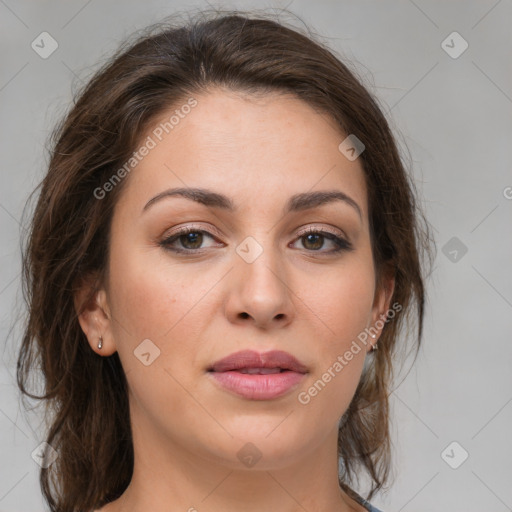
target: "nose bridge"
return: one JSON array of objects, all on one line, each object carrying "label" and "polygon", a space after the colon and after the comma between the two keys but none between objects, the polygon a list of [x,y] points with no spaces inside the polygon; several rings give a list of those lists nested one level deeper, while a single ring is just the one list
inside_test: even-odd
[{"label": "nose bridge", "polygon": [[231,313],[237,317],[249,315],[257,323],[261,325],[271,322],[275,318],[291,318],[292,309],[289,285],[288,286],[285,263],[281,258],[279,247],[274,242],[271,231],[258,230],[258,232],[243,239],[236,248],[234,285],[231,289],[233,296],[230,302]]},{"label": "nose bridge", "polygon": [[260,231],[255,236],[249,235],[237,246],[236,251],[238,258],[237,265],[240,269],[240,274],[243,279],[243,282],[257,294],[260,288],[267,289],[270,287],[274,293],[280,291],[284,285],[283,278],[280,274],[284,272],[283,263],[280,259],[279,249],[274,242],[271,233]]}]

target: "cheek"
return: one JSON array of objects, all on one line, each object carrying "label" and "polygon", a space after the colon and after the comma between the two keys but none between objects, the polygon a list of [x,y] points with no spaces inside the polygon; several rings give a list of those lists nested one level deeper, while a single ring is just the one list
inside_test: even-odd
[{"label": "cheek", "polygon": [[328,340],[328,345],[334,344],[339,349],[348,343],[366,328],[370,319],[374,296],[374,272],[370,261],[366,263],[361,259],[355,258],[342,269],[315,280],[314,286],[302,291],[306,303],[321,320],[326,334],[322,339]]},{"label": "cheek", "polygon": [[[138,378],[155,379],[152,384],[156,390],[163,383],[170,384],[169,393],[182,391],[172,378],[169,383],[162,372],[165,368],[181,382],[192,379],[192,371],[202,372],[193,368],[193,362],[201,352],[201,344],[213,316],[219,307],[211,302],[215,296],[215,286],[224,273],[207,265],[189,265],[173,262],[164,251],[153,248],[149,250],[134,249],[120,245],[112,248],[110,283],[112,310],[115,321],[113,325],[116,347],[125,372],[135,387]],[[150,357],[157,356],[151,366],[145,367],[135,355],[149,352],[142,347],[149,347]],[[143,345],[144,339],[152,342]],[[158,378],[164,378],[159,385]],[[149,383],[144,379],[143,386]]]},{"label": "cheek", "polygon": [[315,366],[306,384],[299,390],[298,403],[307,410],[311,418],[323,417],[326,423],[333,426],[347,409],[358,385],[368,348],[367,339],[361,336],[368,324],[372,303],[373,281],[361,278],[362,273],[357,277],[352,276],[338,277],[337,283],[332,283],[325,289],[325,293],[318,296],[318,305],[323,304],[322,314],[323,326],[319,327],[327,335],[315,337]]},{"label": "cheek", "polygon": [[[177,265],[171,266],[164,255],[150,258],[146,252],[119,245],[112,248],[111,257],[110,283],[114,338],[119,356],[129,384],[130,391],[138,407],[157,423],[165,418],[168,422],[173,414],[181,414],[190,400],[179,383],[185,381],[190,371],[190,359],[198,347],[194,341],[202,328],[200,324],[201,300],[212,286],[203,274],[193,282],[190,274],[179,270]],[[165,410],[165,415],[159,416]]]},{"label": "cheek", "polygon": [[370,321],[374,295],[374,276],[371,258],[363,258],[360,254],[347,262],[343,269],[316,281],[315,293],[303,291],[307,300],[307,304],[321,321],[315,323],[324,334],[316,336],[314,345],[316,362],[313,374],[302,391],[299,403],[313,412],[326,415],[325,410],[330,410],[329,416],[333,422],[346,410],[357,388],[368,347],[368,340],[365,336],[365,329]]},{"label": "cheek", "polygon": [[208,291],[209,285],[207,278],[192,280],[190,273],[182,271],[178,265],[170,265],[164,254],[150,257],[143,251],[113,251],[112,256],[110,284],[113,292],[111,302],[118,319],[133,338],[147,338],[162,339],[166,333],[180,330],[182,324],[187,322],[187,315]]}]

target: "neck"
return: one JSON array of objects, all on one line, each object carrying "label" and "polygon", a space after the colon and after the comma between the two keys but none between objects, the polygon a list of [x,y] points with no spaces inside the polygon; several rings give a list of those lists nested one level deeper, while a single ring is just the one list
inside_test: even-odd
[{"label": "neck", "polygon": [[[266,462],[263,456],[252,467],[242,468],[230,461],[224,461],[207,453],[207,447],[198,446],[191,450],[182,443],[176,443],[160,432],[151,431],[151,423],[140,421],[132,427],[134,450],[134,470],[130,484],[121,497],[101,512],[185,512],[229,512],[233,511],[258,512],[262,510],[279,510],[283,512],[323,511],[364,512],[364,508],[340,489],[338,481],[337,428],[333,429],[322,443],[286,462],[270,458]],[[244,443],[232,443],[241,447]],[[139,420],[145,416],[138,415]]]}]

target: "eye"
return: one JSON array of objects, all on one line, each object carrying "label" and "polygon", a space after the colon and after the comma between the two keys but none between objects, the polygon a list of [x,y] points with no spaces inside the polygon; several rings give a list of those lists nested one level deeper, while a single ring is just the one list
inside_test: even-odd
[{"label": "eye", "polygon": [[[317,252],[326,252],[330,254],[339,252],[345,250],[353,250],[352,245],[345,239],[330,231],[313,227],[311,227],[301,232],[297,241],[301,240],[303,244],[303,247],[310,251]],[[330,242],[334,249],[327,251],[319,251],[324,245],[326,239]]]},{"label": "eye", "polygon": [[[177,253],[199,253],[203,249],[216,246],[213,244],[207,246],[203,246],[205,239],[216,240],[215,236],[208,231],[192,226],[188,226],[180,229],[176,232],[161,241],[160,244],[164,249]],[[300,232],[297,241],[301,240],[304,248],[310,252],[316,252],[332,254],[340,252],[344,250],[348,251],[353,250],[352,244],[335,233],[325,229],[311,227],[301,232]],[[324,247],[326,239],[334,248],[330,251],[320,250]]]},{"label": "eye", "polygon": [[[205,238],[215,239],[211,233],[205,230],[196,228],[192,226],[188,226],[180,229],[175,233],[161,241],[160,244],[164,249],[179,253],[185,253],[198,252],[199,249],[205,249],[202,245]],[[176,247],[176,243],[180,243],[181,247]]]}]

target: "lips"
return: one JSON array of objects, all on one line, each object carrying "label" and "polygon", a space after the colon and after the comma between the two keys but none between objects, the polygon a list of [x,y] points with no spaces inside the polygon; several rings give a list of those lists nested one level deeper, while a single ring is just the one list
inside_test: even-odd
[{"label": "lips", "polygon": [[208,368],[208,371],[220,373],[230,371],[237,371],[248,374],[266,374],[279,373],[285,371],[292,371],[298,373],[304,374],[308,372],[307,367],[290,354],[284,351],[280,351],[276,350],[263,353],[259,353],[251,350],[246,350],[234,353],[216,362]]},{"label": "lips", "polygon": [[272,351],[263,353],[247,350],[232,354],[216,362],[209,368],[207,374],[217,386],[221,389],[246,400],[272,400],[288,395],[303,382],[309,369],[289,353],[282,351]]}]

